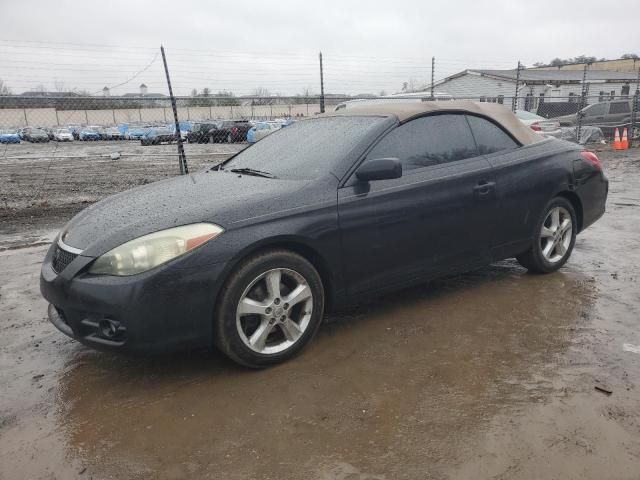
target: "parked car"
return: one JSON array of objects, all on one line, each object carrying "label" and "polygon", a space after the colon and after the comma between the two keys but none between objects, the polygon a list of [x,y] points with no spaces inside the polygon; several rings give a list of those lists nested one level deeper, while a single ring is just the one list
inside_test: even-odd
[{"label": "parked car", "polygon": [[41,292],[49,302],[48,317],[59,330],[89,346],[133,351],[158,350],[214,345],[236,362],[252,367],[266,367],[293,357],[310,341],[322,322],[326,305],[334,308],[441,276],[463,271],[513,256],[530,271],[544,273],[559,270],[570,257],[577,235],[603,215],[609,185],[596,155],[570,143],[538,135],[501,105],[453,101],[367,105],[309,119],[279,130],[211,169],[142,186],[104,199],[75,216],[55,238],[41,269]]},{"label": "parked car", "polygon": [[124,138],[120,130],[116,127],[99,127],[97,130],[101,140],[120,140]]},{"label": "parked car", "polygon": [[145,134],[148,129],[152,127],[149,126],[129,126],[127,133],[125,138],[129,140],[141,140]]},{"label": "parked car", "polygon": [[146,131],[144,135],[141,139],[141,145],[158,145],[162,143],[170,143],[175,142],[179,139],[174,129],[167,127],[152,127]]},{"label": "parked car", "polygon": [[279,129],[283,126],[284,122],[257,122],[256,125],[250,128],[247,134],[247,141],[250,143],[254,143],[258,141]]},{"label": "parked car", "polygon": [[550,120],[525,110],[516,110],[515,114],[522,122],[533,130],[543,135],[561,139],[562,133],[559,122],[555,119]]},{"label": "parked car", "polygon": [[215,122],[194,122],[192,126],[190,131],[186,135],[186,140],[190,143],[209,143],[210,139],[210,134],[211,130],[215,128],[216,124]]},{"label": "parked car", "polygon": [[582,125],[600,127],[605,135],[609,136],[613,135],[614,129],[619,128],[630,127],[631,121],[632,101],[628,100],[616,100],[596,103],[589,105],[576,113],[577,114],[562,116],[554,119],[560,122],[560,126],[572,126],[577,125],[578,116],[580,116]]},{"label": "parked car", "polygon": [[74,140],[79,140],[79,135],[80,131],[83,127],[81,125],[75,124],[69,124],[71,125],[67,125],[67,129],[71,132]]},{"label": "parked car", "polygon": [[19,144],[21,141],[20,135],[17,131],[13,130],[0,130],[0,143],[5,144],[14,143]]},{"label": "parked car", "polygon": [[100,140],[100,135],[94,128],[88,127],[83,127],[79,130],[78,137],[79,135],[79,140],[84,141],[95,141]]},{"label": "parked car", "polygon": [[211,143],[220,143],[224,142],[229,143],[242,142],[247,140],[247,134],[251,126],[248,120],[224,120],[215,124],[213,129],[209,132]]},{"label": "parked car", "polygon": [[48,134],[44,130],[36,128],[27,128],[22,131],[22,139],[34,143],[45,143],[49,142],[49,138]]},{"label": "parked car", "polygon": [[62,129],[57,129],[53,131],[53,140],[58,141],[73,141],[74,139],[73,135],[69,130],[65,128],[60,128]]}]

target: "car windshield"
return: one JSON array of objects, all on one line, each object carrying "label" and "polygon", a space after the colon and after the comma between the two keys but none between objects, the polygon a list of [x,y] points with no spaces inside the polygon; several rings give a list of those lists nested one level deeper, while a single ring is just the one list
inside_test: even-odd
[{"label": "car windshield", "polygon": [[57,132],[55,133],[64,134],[71,133],[66,129],[59,129],[55,131]]},{"label": "car windshield", "polygon": [[327,173],[370,132],[383,121],[384,117],[352,116],[339,116],[335,117],[324,117],[297,122],[286,128],[278,130],[237,155],[224,165],[225,170],[245,168],[267,172],[278,178],[293,179],[312,179]]}]

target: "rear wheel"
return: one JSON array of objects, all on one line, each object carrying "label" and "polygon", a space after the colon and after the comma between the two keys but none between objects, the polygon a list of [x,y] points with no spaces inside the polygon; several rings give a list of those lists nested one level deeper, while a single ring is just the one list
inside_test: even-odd
[{"label": "rear wheel", "polygon": [[221,294],[215,321],[215,343],[220,350],[233,360],[243,365],[254,368],[264,368],[284,361],[296,355],[313,337],[321,322],[324,306],[324,289],[319,275],[313,266],[301,256],[285,250],[271,250],[253,256],[244,261],[230,277]]},{"label": "rear wheel", "polygon": [[537,273],[549,273],[557,270],[563,266],[571,255],[575,242],[577,231],[577,220],[574,208],[566,198],[556,196],[546,207],[537,225],[530,249],[517,257],[518,262],[530,271]]}]

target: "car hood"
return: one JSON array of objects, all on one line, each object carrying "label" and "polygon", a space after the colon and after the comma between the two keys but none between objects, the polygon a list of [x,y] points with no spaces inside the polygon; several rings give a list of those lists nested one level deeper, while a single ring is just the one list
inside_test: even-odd
[{"label": "car hood", "polygon": [[302,195],[294,194],[309,185],[309,181],[272,179],[238,174],[224,171],[206,171],[161,181],[129,190],[106,198],[85,209],[72,219],[64,228],[61,235],[64,244],[84,251],[83,255],[98,256],[125,242],[146,234],[173,227],[192,223],[205,222],[215,223],[229,230],[242,221],[287,210],[300,205]]}]

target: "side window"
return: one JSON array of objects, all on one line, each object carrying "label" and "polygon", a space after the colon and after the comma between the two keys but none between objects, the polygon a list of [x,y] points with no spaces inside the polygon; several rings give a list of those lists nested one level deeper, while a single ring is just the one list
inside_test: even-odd
[{"label": "side window", "polygon": [[456,114],[442,114],[423,117],[413,120],[394,129],[381,140],[367,156],[366,160],[389,157],[400,158],[404,170],[408,170],[426,167],[469,158],[477,156],[477,150],[472,136],[464,115]]},{"label": "side window", "polygon": [[631,111],[629,102],[615,102],[610,104],[610,114],[613,114],[628,113]]},{"label": "side window", "polygon": [[504,150],[516,148],[519,146],[505,131],[491,122],[483,118],[469,115],[467,117],[480,154],[488,154]]},{"label": "side window", "polygon": [[604,115],[606,114],[606,110],[607,104],[603,103],[598,103],[600,104],[595,104],[585,110],[585,115],[591,117]]}]

